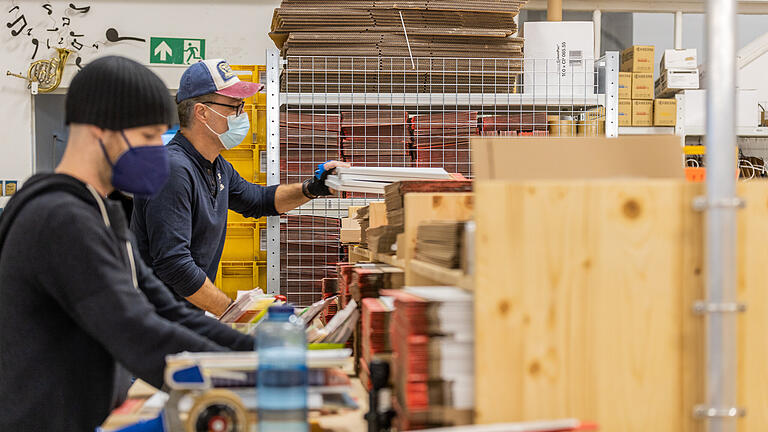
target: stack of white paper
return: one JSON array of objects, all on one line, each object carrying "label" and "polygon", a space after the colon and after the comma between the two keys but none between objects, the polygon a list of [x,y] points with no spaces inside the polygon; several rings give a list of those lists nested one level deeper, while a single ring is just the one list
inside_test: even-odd
[{"label": "stack of white paper", "polygon": [[392,167],[342,167],[336,168],[335,173],[328,176],[325,184],[332,189],[339,191],[383,194],[385,186],[403,180],[424,180],[451,179],[451,175],[441,168],[414,168]]}]

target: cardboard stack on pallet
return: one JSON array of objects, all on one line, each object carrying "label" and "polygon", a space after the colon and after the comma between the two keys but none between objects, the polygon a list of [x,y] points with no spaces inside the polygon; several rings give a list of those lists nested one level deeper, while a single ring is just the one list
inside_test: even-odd
[{"label": "cardboard stack on pallet", "polygon": [[[675,126],[677,117],[676,100],[662,98],[654,99],[655,95],[654,76],[655,48],[651,46],[633,46],[622,51],[619,81],[619,126],[649,127],[654,126]],[[676,50],[666,50],[674,52]]]}]

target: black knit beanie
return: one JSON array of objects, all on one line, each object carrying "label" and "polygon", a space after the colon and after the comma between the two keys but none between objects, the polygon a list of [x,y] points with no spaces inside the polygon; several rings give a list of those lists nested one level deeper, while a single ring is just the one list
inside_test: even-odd
[{"label": "black knit beanie", "polygon": [[116,131],[136,127],[158,124],[172,124],[174,107],[167,88],[160,78],[146,67],[132,60],[117,56],[106,56],[91,62],[76,74],[71,83],[66,98],[66,124],[77,123],[94,125],[104,129]]}]

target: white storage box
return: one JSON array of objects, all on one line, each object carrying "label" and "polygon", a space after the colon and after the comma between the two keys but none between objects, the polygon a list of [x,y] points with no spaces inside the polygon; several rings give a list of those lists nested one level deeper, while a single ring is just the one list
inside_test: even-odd
[{"label": "white storage box", "polygon": [[595,94],[594,65],[594,24],[590,22],[528,22],[524,24],[525,43],[524,56],[524,93],[538,97],[587,96]]},{"label": "white storage box", "polygon": [[697,49],[683,49],[679,50],[671,49],[664,50],[664,53],[660,65],[660,71],[664,72],[665,69],[674,70],[695,70],[698,68]]},{"label": "white storage box", "polygon": [[657,98],[669,97],[677,93],[682,90],[699,89],[699,71],[695,69],[693,70],[666,70],[661,73],[655,84],[655,94]]},{"label": "white storage box", "polygon": [[[687,134],[704,134],[706,127],[706,90],[687,90],[684,92],[685,122],[685,130]],[[736,124],[737,128],[743,130],[756,128],[759,124],[759,112],[757,90],[747,89],[737,89],[736,118]]]}]

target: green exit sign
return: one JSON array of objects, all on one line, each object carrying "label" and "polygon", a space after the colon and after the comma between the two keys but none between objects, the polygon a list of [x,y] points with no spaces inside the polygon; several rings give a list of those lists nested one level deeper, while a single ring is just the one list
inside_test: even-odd
[{"label": "green exit sign", "polygon": [[187,65],[205,59],[205,53],[206,43],[204,39],[169,38],[161,37],[151,37],[150,44],[150,64],[166,64]]}]

